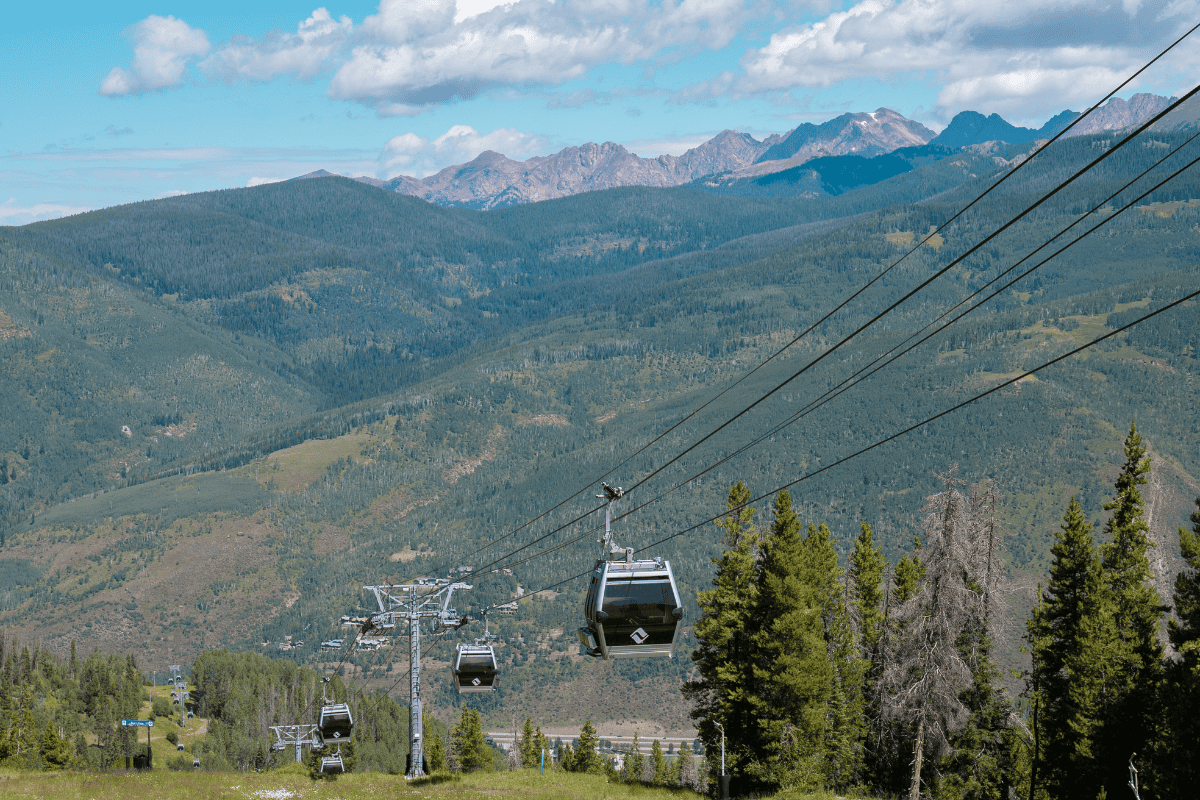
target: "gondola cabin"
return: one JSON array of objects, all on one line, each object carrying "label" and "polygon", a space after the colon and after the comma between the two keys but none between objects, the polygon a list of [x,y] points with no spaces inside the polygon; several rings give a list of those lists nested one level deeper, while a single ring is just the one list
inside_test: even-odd
[{"label": "gondola cabin", "polygon": [[344,703],[336,704],[328,703],[322,706],[318,721],[318,730],[322,739],[326,741],[350,738],[353,728],[353,719],[348,705]]},{"label": "gondola cabin", "polygon": [[345,768],[343,759],[339,749],[336,753],[321,757],[321,773],[326,774],[340,774],[345,772]]},{"label": "gondola cabin", "polygon": [[493,645],[458,645],[453,671],[454,683],[459,693],[468,693],[489,692],[494,689],[498,673],[497,662]]},{"label": "gondola cabin", "polygon": [[657,559],[645,561],[598,561],[592,577],[585,603],[585,616],[588,626],[579,630],[579,637],[589,655],[606,659],[641,657],[671,657],[680,632],[683,610],[669,562]]}]

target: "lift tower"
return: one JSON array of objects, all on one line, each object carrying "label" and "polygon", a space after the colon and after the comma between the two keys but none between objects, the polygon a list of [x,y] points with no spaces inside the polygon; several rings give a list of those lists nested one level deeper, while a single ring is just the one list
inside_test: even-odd
[{"label": "lift tower", "polygon": [[410,640],[410,764],[405,777],[409,779],[426,777],[423,767],[423,724],[420,694],[420,625],[422,618],[434,619],[434,633],[460,627],[467,622],[450,605],[451,595],[455,589],[469,590],[473,586],[459,582],[452,583],[443,579],[423,579],[411,584],[397,585],[367,586],[363,589],[373,591],[380,612],[372,617],[373,622],[383,628],[395,627],[397,620],[407,620]]}]

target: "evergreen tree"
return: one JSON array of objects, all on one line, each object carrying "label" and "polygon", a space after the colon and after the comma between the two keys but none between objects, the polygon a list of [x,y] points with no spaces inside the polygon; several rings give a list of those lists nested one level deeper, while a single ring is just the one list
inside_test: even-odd
[{"label": "evergreen tree", "polygon": [[537,760],[535,766],[541,768],[543,758],[551,758],[551,749],[546,736],[542,732],[539,725],[535,728],[534,751],[535,757]]},{"label": "evergreen tree", "polygon": [[864,521],[849,560],[849,611],[852,619],[856,621],[859,634],[859,655],[862,678],[860,684],[863,707],[869,730],[864,733],[862,756],[865,774],[876,775],[886,751],[881,747],[882,732],[882,704],[880,680],[883,668],[883,649],[886,606],[884,575],[887,564],[881,549],[874,545],[872,527]]},{"label": "evergreen tree", "polygon": [[1181,551],[1186,567],[1176,576],[1173,593],[1175,617],[1168,622],[1169,637],[1172,645],[1185,663],[1200,665],[1200,496],[1195,501],[1198,509],[1191,514],[1192,531],[1182,527],[1178,529]]},{"label": "evergreen tree", "polygon": [[1179,528],[1180,545],[1186,568],[1176,576],[1173,594],[1175,617],[1168,622],[1169,637],[1178,657],[1167,662],[1162,701],[1158,706],[1164,710],[1166,729],[1154,753],[1157,794],[1167,800],[1182,800],[1194,794],[1195,787],[1200,786],[1200,498],[1196,498],[1197,509],[1191,516],[1193,530]]},{"label": "evergreen tree", "polygon": [[522,766],[527,767],[532,767],[537,765],[538,754],[537,751],[537,743],[531,718],[527,716],[523,727],[522,734],[517,743],[516,750],[520,757]]},{"label": "evergreen tree", "polygon": [[824,783],[826,717],[834,677],[827,646],[824,615],[827,598],[822,591],[826,578],[817,574],[818,569],[828,569],[823,546],[818,541],[823,535],[812,525],[809,530],[810,546],[801,535],[801,528],[791,504],[790,495],[785,491],[776,496],[773,521],[762,548],[762,562],[755,615],[762,624],[755,639],[754,665],[755,709],[763,739],[762,756],[749,772],[762,783],[810,791]]},{"label": "evergreen tree", "polygon": [[724,529],[722,556],[713,560],[716,567],[713,589],[698,593],[697,602],[702,614],[693,631],[699,645],[692,655],[699,676],[683,684],[682,693],[692,704],[691,716],[698,721],[700,736],[707,748],[715,747],[721,738],[715,722],[720,722],[726,731],[727,761],[732,772],[753,759],[759,736],[754,700],[754,640],[758,622],[755,613],[757,598],[757,566],[759,536],[753,521],[754,509],[746,505],[752,494],[743,482],[738,482],[728,492],[727,507],[732,512],[716,523]]},{"label": "evergreen tree", "polygon": [[557,761],[562,770],[570,772],[575,771],[575,761],[573,749],[569,743],[565,743],[559,740],[557,751]]},{"label": "evergreen tree", "polygon": [[693,753],[691,748],[684,746],[680,749],[677,763],[678,787],[689,789],[698,793],[702,791],[703,787],[702,773],[699,768],[696,757]]},{"label": "evergreen tree", "polygon": [[643,777],[644,782],[656,785],[664,785],[669,777],[667,763],[662,750],[660,741],[656,738],[653,742],[651,755],[647,762]]},{"label": "evergreen tree", "polygon": [[1035,749],[1031,780],[1035,786],[1045,786],[1052,797],[1094,799],[1094,787],[1080,778],[1091,771],[1091,736],[1097,722],[1092,700],[1095,687],[1080,687],[1084,673],[1091,672],[1082,661],[1085,648],[1091,651],[1096,643],[1085,643],[1085,619],[1090,632],[1103,622],[1102,607],[1107,603],[1100,564],[1090,527],[1077,500],[1072,497],[1051,551],[1052,559],[1048,584],[1028,622],[1026,638],[1030,648],[1032,666],[1028,678],[1028,689],[1035,712],[1033,722]]},{"label": "evergreen tree", "polygon": [[68,741],[59,736],[52,722],[47,722],[41,741],[41,758],[47,769],[54,770],[66,769],[69,765],[71,760],[71,747]]},{"label": "evergreen tree", "polygon": [[848,603],[851,613],[858,626],[862,657],[873,664],[879,642],[883,632],[884,595],[883,578],[887,562],[883,556],[882,549],[874,544],[872,527],[864,521],[850,558],[849,572],[851,593]]},{"label": "evergreen tree", "polygon": [[460,718],[451,732],[451,751],[460,770],[467,772],[490,771],[494,765],[494,760],[483,731],[479,712],[464,705]]},{"label": "evergreen tree", "polygon": [[637,782],[642,780],[642,775],[644,771],[644,765],[645,757],[640,751],[640,743],[638,734],[635,730],[635,734],[624,761],[623,770],[623,777],[626,782]]},{"label": "evergreen tree", "polygon": [[424,740],[427,744],[425,751],[425,757],[431,774],[442,772],[448,769],[446,749],[441,736],[436,734],[430,735],[427,729]]},{"label": "evergreen tree", "polygon": [[862,749],[866,731],[861,680],[864,673],[864,664],[857,654],[858,647],[850,617],[845,592],[844,572],[839,566],[832,535],[825,523],[814,529],[810,526],[804,545],[809,557],[808,569],[813,583],[818,588],[827,660],[831,667],[829,698],[826,709],[824,750],[826,763],[824,771],[827,783],[837,788],[859,783],[862,769]]},{"label": "evergreen tree", "polygon": [[578,746],[574,750],[571,771],[600,774],[604,773],[604,760],[598,753],[599,736],[591,721],[587,720],[581,728]]},{"label": "evergreen tree", "polygon": [[1158,635],[1161,618],[1166,609],[1153,585],[1147,553],[1151,545],[1139,486],[1147,483],[1150,462],[1136,424],[1132,424],[1124,444],[1125,462],[1116,482],[1116,497],[1103,508],[1114,513],[1104,528],[1111,538],[1102,548],[1103,575],[1111,601],[1117,644],[1113,664],[1114,670],[1106,681],[1104,717],[1100,740],[1099,762],[1106,765],[1105,785],[1110,796],[1124,791],[1128,776],[1125,766],[1130,753],[1147,751],[1156,741],[1158,722],[1155,703],[1162,679],[1162,646]]}]

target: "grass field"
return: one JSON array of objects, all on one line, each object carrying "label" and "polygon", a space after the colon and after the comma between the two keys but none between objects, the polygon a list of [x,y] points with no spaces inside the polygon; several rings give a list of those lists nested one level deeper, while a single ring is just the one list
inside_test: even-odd
[{"label": "grass field", "polygon": [[114,800],[132,797],[226,798],[230,800],[276,800],[334,798],[345,800],[385,797],[453,798],[461,800],[474,797],[554,800],[569,798],[698,798],[693,792],[607,783],[603,777],[556,772],[542,775],[530,770],[511,773],[485,773],[408,783],[402,776],[368,773],[344,775],[333,781],[312,781],[296,766],[263,774],[152,771],[148,773],[115,773],[109,774],[0,772],[0,798],[37,798],[41,800]]}]

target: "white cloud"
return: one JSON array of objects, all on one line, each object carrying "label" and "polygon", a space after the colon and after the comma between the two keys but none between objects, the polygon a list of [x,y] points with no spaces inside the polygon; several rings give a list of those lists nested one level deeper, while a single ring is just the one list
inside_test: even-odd
[{"label": "white cloud", "polygon": [[189,59],[201,57],[200,68],[209,77],[230,83],[240,80],[267,81],[287,74],[308,81],[325,69],[336,69],[328,91],[329,97],[363,103],[384,116],[410,115],[453,100],[470,98],[496,86],[560,85],[599,65],[673,59],[708,48],[721,49],[732,41],[759,1],[736,0],[381,0],[378,11],[355,26],[347,16],[335,20],[325,7],[318,8],[290,34],[275,30],[258,39],[240,34],[212,49],[204,32],[174,18],[152,15],[125,32],[134,44],[134,63],[128,68],[115,67],[101,85],[102,95],[138,94],[181,84]]},{"label": "white cloud", "polygon": [[1090,0],[1015,0],[1005,3],[981,3],[976,0],[863,0],[847,10],[833,12],[820,21],[775,32],[765,46],[747,51],[738,73],[726,72],[677,94],[676,100],[700,100],[727,95],[782,94],[799,87],[824,87],[852,80],[874,80],[925,75],[942,85],[937,104],[945,115],[967,108],[1027,115],[1081,107],[1112,88],[1179,32],[1182,6],[1165,6],[1164,0],[1130,1],[1114,4]]},{"label": "white cloud", "polygon": [[344,16],[335,21],[324,7],[315,10],[309,18],[300,23],[295,34],[272,31],[257,42],[245,35],[234,36],[228,43],[222,43],[212,55],[199,65],[206,74],[226,82],[238,80],[267,81],[281,74],[291,74],[303,80],[311,79],[342,52],[353,30],[353,24],[349,17]]},{"label": "white cloud", "polygon": [[546,138],[512,128],[502,128],[483,135],[468,125],[454,125],[443,134],[431,140],[411,132],[395,136],[386,143],[379,157],[381,174],[394,175],[400,173],[422,178],[448,166],[468,162],[487,150],[499,152],[514,160],[522,160],[546,151],[549,144]]},{"label": "white cloud", "polygon": [[164,17],[152,15],[126,30],[123,34],[135,44],[133,60],[130,68],[114,67],[101,84],[100,95],[127,95],[140,94],[181,85],[188,58],[205,56],[209,52],[210,44],[204,31],[190,27],[187,23],[172,16]]},{"label": "white cloud", "polygon": [[457,24],[467,19],[481,14],[500,6],[508,6],[512,5],[512,0],[456,0],[455,6],[456,10],[454,21]]},{"label": "white cloud", "polygon": [[258,186],[270,184],[287,180],[286,178],[270,177],[259,177],[255,176],[250,178],[245,185],[245,188],[252,188]]},{"label": "white cloud", "polygon": [[83,207],[77,207],[56,203],[38,203],[27,206],[18,206],[15,198],[10,198],[4,202],[0,204],[0,225],[22,225],[37,221],[53,219],[86,212],[93,209]]},{"label": "white cloud", "polygon": [[[472,97],[496,86],[558,85],[579,76],[594,66],[613,63],[629,64],[659,57],[671,49],[723,48],[731,41],[749,14],[739,0],[682,0],[655,4],[647,0],[563,0],[554,4],[541,0],[521,0],[465,17],[455,0],[431,0],[416,7],[404,0],[383,0],[377,14],[364,20],[348,61],[339,68],[330,85],[329,97],[356,101],[375,108],[382,115],[410,114],[429,106]],[[484,4],[469,4],[469,10],[484,8]]]}]

